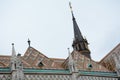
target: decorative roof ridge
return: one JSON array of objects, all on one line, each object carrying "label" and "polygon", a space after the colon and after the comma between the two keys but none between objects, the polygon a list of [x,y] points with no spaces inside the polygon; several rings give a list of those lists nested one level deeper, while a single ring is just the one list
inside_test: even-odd
[{"label": "decorative roof ridge", "polygon": [[66,60],[63,58],[49,58],[52,59],[62,60]]},{"label": "decorative roof ridge", "polygon": [[12,57],[9,55],[0,55],[0,57]]}]

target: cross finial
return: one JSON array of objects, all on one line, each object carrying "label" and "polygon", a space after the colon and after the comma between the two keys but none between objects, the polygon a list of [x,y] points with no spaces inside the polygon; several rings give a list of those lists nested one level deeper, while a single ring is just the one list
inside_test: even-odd
[{"label": "cross finial", "polygon": [[30,48],[30,44],[31,42],[28,37],[28,44]]}]

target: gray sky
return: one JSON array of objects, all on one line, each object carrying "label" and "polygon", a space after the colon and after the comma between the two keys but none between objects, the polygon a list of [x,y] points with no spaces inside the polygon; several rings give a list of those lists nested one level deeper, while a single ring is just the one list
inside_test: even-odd
[{"label": "gray sky", "polygon": [[[28,46],[27,41],[29,37],[31,41],[31,46],[38,50],[44,54],[49,57],[58,58],[65,58],[69,55],[67,49],[69,46],[72,52],[72,47],[71,47],[73,39],[73,27],[70,10],[69,7],[69,0],[0,0],[0,51],[0,55],[11,55],[11,43],[15,43],[15,48],[17,53],[20,52],[18,53],[24,54]],[[117,45],[120,41],[120,0],[71,0],[75,17],[76,17],[77,22],[82,33],[87,39],[90,44],[89,46],[91,51],[91,55],[94,60],[98,61],[100,60]]]}]

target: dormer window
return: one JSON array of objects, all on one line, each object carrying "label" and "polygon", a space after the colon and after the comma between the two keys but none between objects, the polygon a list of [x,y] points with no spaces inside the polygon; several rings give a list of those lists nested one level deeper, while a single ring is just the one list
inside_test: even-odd
[{"label": "dormer window", "polygon": [[88,70],[91,70],[93,68],[92,64],[88,64]]},{"label": "dormer window", "polygon": [[37,65],[40,67],[44,66],[45,65],[41,62]]},{"label": "dormer window", "polygon": [[43,67],[44,65],[42,61],[43,61],[43,58],[41,58],[38,64],[39,67]]}]

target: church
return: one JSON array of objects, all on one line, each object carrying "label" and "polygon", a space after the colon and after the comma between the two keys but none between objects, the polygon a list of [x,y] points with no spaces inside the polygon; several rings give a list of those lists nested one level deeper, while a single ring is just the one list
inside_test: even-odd
[{"label": "church", "polygon": [[29,45],[26,51],[22,57],[21,54],[16,54],[15,50],[14,43],[12,43],[12,51],[10,56],[2,55],[0,55],[0,80],[120,80],[120,44],[119,44],[112,50],[101,60],[98,62],[95,61],[91,59],[91,52],[88,46],[89,45],[87,39],[84,38],[80,30],[75,17],[72,10],[71,4],[70,3],[70,7],[72,15],[73,27],[74,35],[74,39],[72,44],[73,50],[71,53],[68,47],[68,51],[69,55],[66,59],[53,58],[50,58],[42,53],[41,52],[30,45],[31,41],[29,39],[28,41],[28,45]]}]

